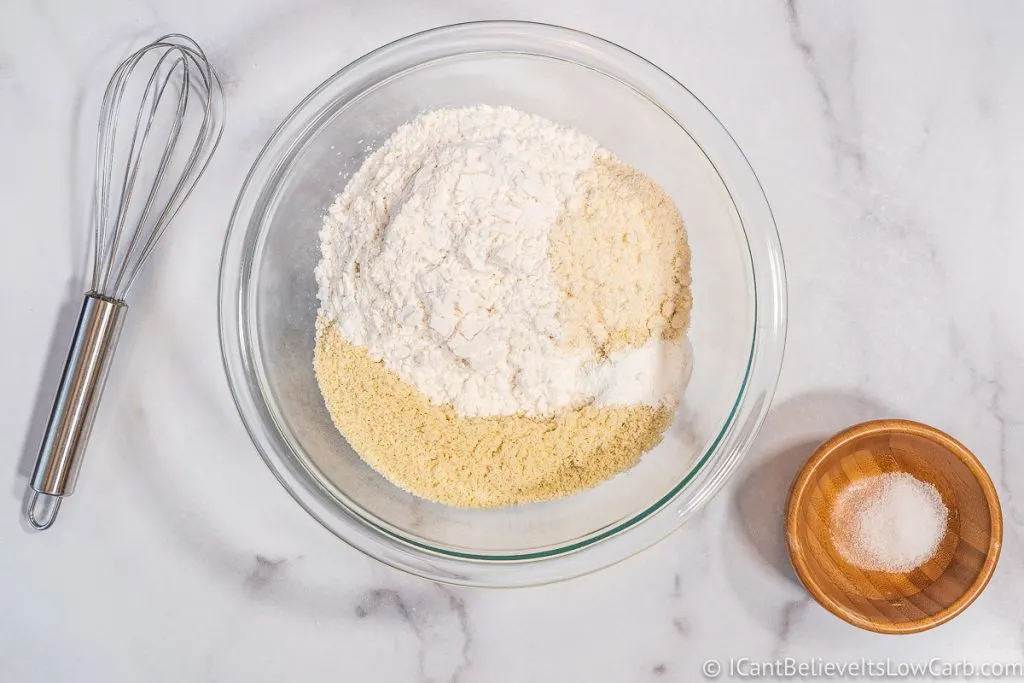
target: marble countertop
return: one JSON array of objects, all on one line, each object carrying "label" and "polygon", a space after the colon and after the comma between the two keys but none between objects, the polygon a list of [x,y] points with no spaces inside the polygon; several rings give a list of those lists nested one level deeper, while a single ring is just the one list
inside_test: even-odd
[{"label": "marble countertop", "polygon": [[[9,307],[0,357],[2,383],[0,547],[0,681],[47,681],[391,681],[452,682],[700,680],[702,663],[711,658],[856,660],[1018,662],[1024,657],[1024,324],[1023,290],[1024,194],[1012,189],[1024,174],[1024,4],[1012,0],[976,2],[637,2],[266,0],[92,0],[75,3],[9,0],[0,9],[0,195],[5,231],[0,280]],[[573,26],[621,43],[666,69],[699,95],[732,131],[760,176],[776,215],[788,265],[791,313],[787,355],[774,405],[753,452],[725,490],[692,522],[653,548],[612,568],[559,585],[506,592],[441,586],[386,568],[339,542],[297,506],[259,459],[235,411],[221,367],[216,324],[217,269],[225,225],[245,172],[275,124],[301,97],[337,68],[382,43],[426,27],[481,18],[530,19]],[[990,587],[962,616],[934,631],[903,637],[876,636],[844,624],[814,603],[796,582],[782,546],[781,515],[787,486],[814,444],[842,426],[881,415],[920,419],[956,435],[979,455],[999,488],[1006,522],[1004,554]],[[206,48],[225,79],[230,117],[220,153],[138,287],[79,488],[53,530],[30,534],[19,519],[23,493],[83,290],[96,104],[112,67],[130,49],[169,30],[190,33]]]}]

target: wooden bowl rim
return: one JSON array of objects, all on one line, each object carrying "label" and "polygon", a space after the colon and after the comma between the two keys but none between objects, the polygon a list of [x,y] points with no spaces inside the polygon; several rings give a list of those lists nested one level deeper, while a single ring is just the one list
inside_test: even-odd
[{"label": "wooden bowl rim", "polygon": [[[799,579],[815,600],[834,615],[855,626],[878,633],[889,634],[912,634],[933,628],[950,620],[966,609],[981,593],[989,583],[1000,555],[1002,540],[1002,514],[999,499],[993,482],[977,457],[960,442],[940,430],[925,424],[903,419],[880,419],[857,424],[839,432],[817,448],[802,468],[791,488],[787,503],[786,538],[791,562]],[[991,533],[984,562],[973,582],[959,598],[935,615],[897,624],[872,620],[831,599],[826,591],[811,575],[806,561],[804,548],[796,543],[799,520],[797,511],[809,484],[826,458],[833,452],[852,441],[866,436],[899,433],[925,438],[936,443],[955,455],[966,465],[982,488],[991,520]]]}]

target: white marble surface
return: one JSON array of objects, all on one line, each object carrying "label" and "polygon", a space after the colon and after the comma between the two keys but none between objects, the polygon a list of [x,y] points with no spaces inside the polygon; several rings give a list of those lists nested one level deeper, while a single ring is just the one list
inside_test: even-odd
[{"label": "white marble surface", "polygon": [[[92,0],[80,2],[7,0],[0,5],[0,196],[4,229],[0,277],[7,309],[2,346],[0,560],[0,681],[128,681],[625,681],[701,679],[700,662],[713,657],[929,660],[1021,661],[1024,650],[1024,310],[1023,306],[1024,194],[1015,189],[1024,175],[1024,2],[998,2],[645,2],[265,0]],[[730,485],[696,520],[649,551],[610,569],[560,585],[514,591],[454,590],[395,572],[349,549],[308,517],[277,484],[254,450],[233,408],[221,367],[215,322],[217,265],[227,217],[245,171],[279,117],[327,75],[378,44],[429,26],[499,16],[578,26],[636,50],[685,82],[717,113],[748,154],[774,207],[789,268],[791,315],[788,351],[776,401],[755,450]],[[872,635],[847,626],[813,603],[795,582],[782,547],[780,516],[785,489],[811,444],[840,427],[873,416],[908,416],[945,428],[976,450],[1000,488],[1006,521],[1004,557],[987,592],[960,618],[932,632],[899,638]],[[96,102],[112,66],[129,48],[169,30],[189,32],[207,48],[225,78],[230,118],[220,154],[139,286],[80,485],[53,531],[29,534],[18,519],[23,491],[82,290]]]}]

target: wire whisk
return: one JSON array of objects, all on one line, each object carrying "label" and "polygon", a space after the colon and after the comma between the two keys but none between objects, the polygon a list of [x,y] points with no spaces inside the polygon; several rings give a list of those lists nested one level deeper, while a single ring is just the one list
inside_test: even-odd
[{"label": "wire whisk", "polygon": [[101,107],[97,141],[93,260],[91,290],[86,294],[31,481],[32,494],[25,509],[30,526],[43,531],[54,523],[63,498],[72,494],[127,307],[126,297],[156,245],[206,169],[220,139],[224,116],[223,87],[199,45],[186,35],[169,34],[138,50],[118,66],[106,89]]}]

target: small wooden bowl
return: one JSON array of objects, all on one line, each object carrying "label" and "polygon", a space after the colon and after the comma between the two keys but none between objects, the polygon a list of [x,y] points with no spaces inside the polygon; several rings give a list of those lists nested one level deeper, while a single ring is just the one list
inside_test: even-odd
[{"label": "small wooden bowl", "polygon": [[[879,420],[856,425],[836,435],[816,450],[795,480],[788,502],[786,535],[790,555],[796,574],[813,597],[826,609],[855,626],[881,633],[900,634],[919,632],[940,625],[962,612],[987,586],[999,558],[1002,540],[1002,513],[993,483],[976,457],[964,446],[938,429],[907,420]],[[932,559],[908,574],[859,569],[845,561],[834,546],[830,523],[837,494],[857,479],[891,472],[905,472],[936,487],[949,511],[947,531]]]}]

